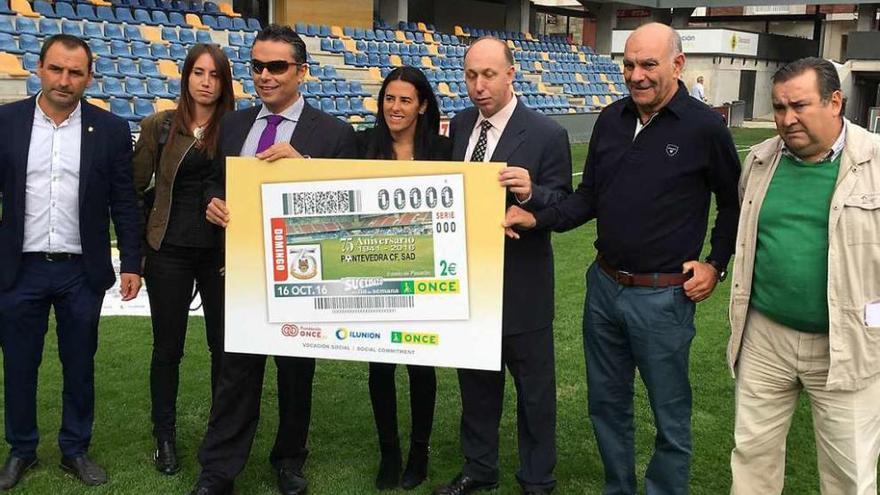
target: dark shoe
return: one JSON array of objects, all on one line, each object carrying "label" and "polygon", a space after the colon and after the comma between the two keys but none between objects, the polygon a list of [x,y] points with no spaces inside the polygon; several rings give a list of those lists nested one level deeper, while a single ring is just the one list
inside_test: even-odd
[{"label": "dark shoe", "polygon": [[61,464],[62,468],[78,478],[87,485],[94,486],[105,484],[108,480],[106,472],[96,463],[85,454],[72,458],[66,457],[62,457]]},{"label": "dark shoe", "polygon": [[172,475],[176,473],[180,470],[180,466],[177,455],[176,448],[176,444],[174,439],[168,440],[157,440],[157,448],[154,454],[154,464],[156,469],[161,473],[167,475]]},{"label": "dark shoe", "polygon": [[37,462],[37,458],[26,459],[10,455],[7,459],[0,473],[0,490],[8,490],[14,487],[22,478],[27,470],[35,466]]},{"label": "dark shoe", "polygon": [[278,469],[278,489],[282,495],[302,495],[306,494],[308,482],[304,477],[300,469],[282,463]]},{"label": "dark shoe", "polygon": [[434,490],[434,495],[465,495],[481,491],[485,491],[492,490],[498,487],[498,482],[481,482],[460,473],[450,484],[442,486]]},{"label": "dark shoe", "polygon": [[427,444],[415,443],[411,444],[407,463],[400,483],[402,488],[406,490],[411,490],[417,487],[427,478],[428,456],[428,448]]},{"label": "dark shoe", "polygon": [[400,484],[402,456],[399,445],[383,446],[380,445],[381,457],[377,476],[375,481],[375,485],[378,490],[387,490],[397,488]]}]

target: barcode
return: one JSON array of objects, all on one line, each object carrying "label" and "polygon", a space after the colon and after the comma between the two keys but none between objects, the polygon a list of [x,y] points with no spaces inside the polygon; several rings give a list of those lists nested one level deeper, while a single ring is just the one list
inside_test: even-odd
[{"label": "barcode", "polygon": [[340,190],[338,191],[323,191],[284,193],[282,197],[284,215],[320,215],[350,213],[357,213],[362,211],[361,191],[355,190]]},{"label": "barcode", "polygon": [[335,312],[367,312],[400,308],[410,308],[414,307],[414,300],[413,296],[370,296],[368,297],[321,297],[314,300],[315,309],[320,310],[329,310]]}]

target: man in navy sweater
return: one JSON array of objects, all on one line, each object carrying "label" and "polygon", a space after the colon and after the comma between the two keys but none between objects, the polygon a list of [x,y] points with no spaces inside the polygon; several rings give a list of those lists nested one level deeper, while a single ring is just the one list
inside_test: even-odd
[{"label": "man in navy sweater", "polygon": [[[605,470],[605,493],[636,493],[633,427],[633,384],[636,367],[645,383],[657,427],[655,451],[645,474],[647,493],[687,493],[692,448],[690,431],[691,395],[688,373],[689,346],[694,335],[695,304],[708,298],[724,274],[734,247],[739,206],[737,187],[740,167],[733,141],[721,116],[691,97],[679,79],[685,60],[679,35],[666,25],[650,23],[634,31],[627,40],[624,55],[624,77],[632,95],[608,106],[599,116],[591,138],[583,180],[574,193],[560,203],[533,214],[514,206],[507,211],[507,228],[569,230],[595,218],[597,222],[597,259],[588,270],[583,326],[588,382],[589,411]],[[699,259],[708,224],[711,194],[716,194],[717,215],[711,237],[711,250],[704,262]]]}]

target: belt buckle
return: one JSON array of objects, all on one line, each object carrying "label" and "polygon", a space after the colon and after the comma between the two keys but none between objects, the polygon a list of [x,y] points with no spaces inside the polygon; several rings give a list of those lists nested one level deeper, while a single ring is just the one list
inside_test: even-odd
[{"label": "belt buckle", "polygon": [[622,285],[633,285],[633,274],[634,273],[622,270],[617,270],[617,276],[616,278],[618,283]]},{"label": "belt buckle", "polygon": [[51,263],[56,261],[53,255],[53,253],[48,252],[44,252],[43,255],[44,260]]}]

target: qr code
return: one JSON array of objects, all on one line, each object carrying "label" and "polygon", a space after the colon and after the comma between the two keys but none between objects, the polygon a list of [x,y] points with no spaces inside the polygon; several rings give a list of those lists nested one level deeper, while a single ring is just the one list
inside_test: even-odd
[{"label": "qr code", "polygon": [[353,213],[357,213],[362,211],[361,191],[353,190],[340,190],[338,191],[321,191],[288,193],[282,194],[283,208],[283,215],[323,215]]}]

